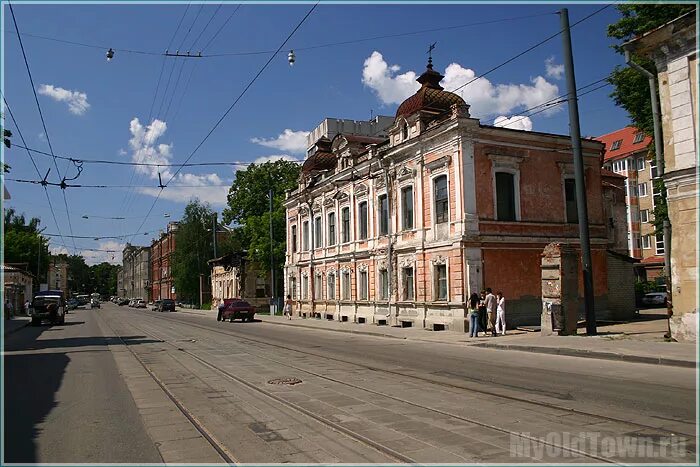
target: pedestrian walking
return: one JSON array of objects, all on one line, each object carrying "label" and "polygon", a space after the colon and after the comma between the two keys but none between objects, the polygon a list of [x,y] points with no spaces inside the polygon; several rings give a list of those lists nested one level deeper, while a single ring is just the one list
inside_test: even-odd
[{"label": "pedestrian walking", "polygon": [[288,319],[291,320],[292,318],[292,309],[293,301],[291,297],[291,295],[287,295],[287,297],[284,308],[284,316],[288,316]]},{"label": "pedestrian walking", "polygon": [[223,318],[223,311],[225,310],[226,306],[224,301],[222,298],[222,300],[218,306],[217,321],[221,321]]},{"label": "pedestrian walking", "polygon": [[480,294],[478,308],[478,321],[480,330],[483,332],[485,337],[487,329],[488,321],[487,310],[485,301],[486,295],[486,291],[482,290]]},{"label": "pedestrian walking", "polygon": [[24,311],[26,315],[29,315],[30,313],[29,311],[31,306],[31,302],[28,300],[26,300],[24,306]]},{"label": "pedestrian walking", "polygon": [[502,292],[498,290],[497,295],[497,304],[496,331],[498,334],[505,335],[506,333],[505,307],[505,299]]},{"label": "pedestrian walking", "polygon": [[496,336],[496,328],[495,326],[497,310],[497,300],[490,287],[486,289],[487,294],[485,300],[488,316],[489,326],[492,336]]},{"label": "pedestrian walking", "polygon": [[479,325],[479,306],[480,298],[477,293],[472,293],[469,300],[469,337],[478,337]]}]

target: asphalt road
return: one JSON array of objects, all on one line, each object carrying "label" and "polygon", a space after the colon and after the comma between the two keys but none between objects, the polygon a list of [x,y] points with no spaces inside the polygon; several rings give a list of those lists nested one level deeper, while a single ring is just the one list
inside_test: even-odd
[{"label": "asphalt road", "polygon": [[[5,462],[248,462],[252,463],[313,462],[375,463],[406,462],[556,462],[566,461],[690,462],[695,451],[696,375],[693,369],[506,351],[295,328],[265,323],[218,323],[213,316],[201,316],[180,312],[163,314],[106,304],[99,310],[80,310],[69,315],[65,326],[22,329],[5,340]],[[672,452],[649,450],[632,455],[589,449],[513,455],[513,433],[531,433],[537,440],[551,434],[594,432],[604,436],[625,435],[683,439],[682,450]],[[567,446],[558,438],[553,438],[555,447]]]}]

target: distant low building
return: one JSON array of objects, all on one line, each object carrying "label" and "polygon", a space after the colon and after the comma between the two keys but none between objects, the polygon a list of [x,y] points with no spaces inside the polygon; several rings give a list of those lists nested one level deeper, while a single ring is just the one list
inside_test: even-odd
[{"label": "distant low building", "polygon": [[236,254],[229,254],[209,261],[211,272],[212,309],[216,308],[224,299],[237,298],[242,298],[257,307],[264,307],[270,304],[270,273],[262,273],[247,259],[243,253]]},{"label": "distant low building", "polygon": [[24,305],[25,301],[33,299],[33,285],[34,277],[31,273],[27,271],[26,265],[14,265],[2,264],[3,284],[3,303],[9,300],[16,314],[24,312]]}]

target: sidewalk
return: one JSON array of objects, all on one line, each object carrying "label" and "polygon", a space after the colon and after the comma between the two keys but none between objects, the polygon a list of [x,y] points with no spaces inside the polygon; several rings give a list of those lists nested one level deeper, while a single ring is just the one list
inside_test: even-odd
[{"label": "sidewalk", "polygon": [[[537,332],[530,332],[519,330],[510,330],[506,336],[469,338],[467,334],[448,331],[432,331],[420,328],[403,328],[306,318],[295,318],[289,320],[281,316],[256,315],[256,318],[267,324],[298,327],[302,328],[373,336],[385,338],[404,339],[436,343],[510,351],[530,352],[579,357],[695,368],[697,363],[696,345],[692,343],[664,342],[663,337],[666,324],[665,319],[657,319],[653,316],[642,316],[642,320],[598,326],[599,336],[555,336],[543,337]],[[179,312],[216,317],[216,310],[177,309]]]},{"label": "sidewalk", "polygon": [[16,316],[13,318],[8,320],[3,318],[3,335],[4,337],[26,326],[30,323],[30,318],[25,316]]}]

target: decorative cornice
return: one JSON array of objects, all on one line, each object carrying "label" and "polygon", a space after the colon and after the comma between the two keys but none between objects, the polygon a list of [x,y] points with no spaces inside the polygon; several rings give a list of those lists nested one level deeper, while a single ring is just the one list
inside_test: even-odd
[{"label": "decorative cornice", "polygon": [[444,256],[440,255],[437,256],[431,259],[432,264],[435,265],[445,265],[446,263],[446,259]]},{"label": "decorative cornice", "polygon": [[425,167],[431,172],[442,168],[446,168],[451,162],[451,157],[446,155],[427,163],[426,162]]}]

